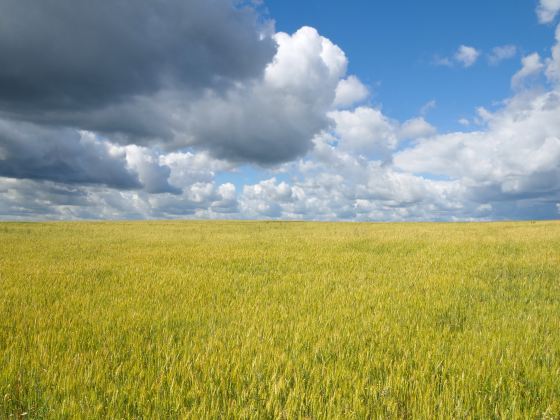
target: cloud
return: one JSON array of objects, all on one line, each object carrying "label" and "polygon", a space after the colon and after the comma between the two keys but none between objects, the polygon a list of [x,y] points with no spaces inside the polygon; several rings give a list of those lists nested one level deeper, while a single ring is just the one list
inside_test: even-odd
[{"label": "cloud", "polygon": [[525,92],[511,98],[504,109],[488,116],[488,129],[483,131],[450,133],[423,140],[413,147],[396,153],[394,161],[397,168],[412,173],[427,173],[444,176],[461,181],[464,185],[469,186],[470,193],[480,198],[489,196],[494,200],[519,199],[537,196],[542,198],[557,195],[560,191],[560,121],[557,117],[560,112],[560,95],[556,90],[540,94]]},{"label": "cloud", "polygon": [[171,193],[180,194],[183,187],[187,187],[196,182],[211,182],[217,172],[232,169],[231,164],[214,159],[204,153],[182,152],[162,154],[154,149],[135,145],[122,146],[101,138],[94,133],[67,128],[44,127],[31,123],[0,120],[0,177],[4,177],[42,181],[51,181],[62,184],[107,187],[120,190],[142,190],[151,194]]},{"label": "cloud", "polygon": [[493,48],[491,52],[488,56],[488,60],[491,65],[497,65],[501,62],[513,58],[517,53],[517,47],[514,45],[504,45],[502,46],[498,46]]},{"label": "cloud", "polygon": [[326,114],[332,106],[340,79],[346,72],[347,60],[342,50],[311,27],[303,27],[293,34],[277,33],[274,37],[278,45],[278,51],[272,62],[267,66],[263,79],[231,89],[224,95],[209,94],[204,98],[193,103],[185,114],[184,126],[186,132],[191,133],[191,138],[186,140],[185,145],[194,146],[207,150],[215,157],[238,162],[252,162],[267,165],[288,161],[305,154],[312,146],[311,138],[332,123]]},{"label": "cloud", "polygon": [[472,46],[460,45],[455,53],[452,57],[445,57],[435,56],[433,63],[437,66],[453,67],[454,65],[458,64],[466,68],[470,67],[476,63],[481,54],[481,52]]},{"label": "cloud", "polygon": [[212,182],[199,182],[193,184],[180,195],[172,195],[168,194],[143,198],[149,202],[150,216],[158,218],[195,217],[202,217],[206,218],[219,217],[221,218],[238,211],[238,205],[235,187],[233,184],[229,183],[218,185]]},{"label": "cloud", "polygon": [[437,101],[434,99],[432,99],[424,104],[421,108],[420,111],[420,115],[422,116],[426,116],[429,112],[437,107]]},{"label": "cloud", "polygon": [[4,59],[0,71],[0,112],[9,120],[31,122],[38,125],[74,128],[93,132],[122,145],[155,146],[169,152],[194,146],[204,149],[221,158],[267,164],[288,160],[307,152],[313,134],[329,124],[326,112],[334,100],[336,87],[346,68],[346,59],[341,50],[311,28],[303,28],[292,36],[280,33],[274,35],[270,25],[251,7],[228,0],[206,2],[201,0],[171,1],[154,4],[146,0],[115,3],[107,0],[96,2],[79,1],[64,6],[49,0],[33,6],[28,0],[18,1],[9,0],[0,4],[0,53]]},{"label": "cloud", "polygon": [[[560,122],[556,117],[560,111],[560,93],[553,91],[542,93],[523,91],[510,99],[505,107],[497,112],[480,111],[488,126],[478,131],[437,134],[419,117],[401,123],[386,116],[378,109],[361,106],[354,111],[335,111],[339,120],[332,130],[313,137],[314,146],[303,159],[284,164],[281,170],[283,180],[273,176],[244,186],[239,190],[231,183],[215,184],[214,177],[218,172],[232,170],[231,162],[213,159],[208,153],[177,152],[160,155],[157,163],[170,169],[169,184],[181,188],[181,194],[164,193],[155,195],[143,190],[122,190],[92,185],[68,186],[46,181],[0,179],[0,215],[28,218],[41,214],[48,218],[120,217],[135,218],[277,218],[331,220],[483,220],[507,217],[522,218],[552,217],[560,200]],[[420,137],[403,149],[398,149],[404,127],[420,127],[411,131]],[[387,153],[385,161],[370,151],[376,147]],[[362,144],[358,140],[363,137],[371,140]]]},{"label": "cloud", "polygon": [[421,220],[438,218],[438,216],[452,210],[457,211],[462,206],[452,196],[460,196],[460,188],[458,183],[443,181],[432,181],[416,176],[395,171],[390,167],[364,158],[329,143],[327,138],[317,137],[316,146],[308,160],[299,163],[300,176],[290,183],[272,178],[245,187],[243,193],[239,198],[242,211],[248,217],[329,220],[337,219],[348,220]]},{"label": "cloud", "polygon": [[[228,0],[217,0],[210,3],[201,0],[173,1],[155,4],[145,0],[114,3],[107,0],[92,3],[81,0],[69,6],[48,0],[35,7],[26,0],[0,3],[0,49],[4,65],[0,69],[0,112],[7,122],[47,132],[62,130],[66,139],[72,136],[78,139],[77,131],[87,131],[115,146],[122,145],[121,154],[127,155],[127,165],[111,182],[109,172],[93,174],[97,165],[87,168],[72,168],[68,153],[53,161],[52,170],[17,169],[18,165],[36,150],[50,149],[51,141],[38,134],[33,145],[17,151],[19,161],[13,157],[18,140],[3,137],[6,161],[2,172],[8,176],[56,180],[60,182],[95,183],[131,188],[140,186],[150,192],[180,192],[166,180],[170,174],[165,166],[160,166],[149,149],[154,148],[169,153],[194,147],[220,159],[269,165],[287,161],[303,155],[311,148],[313,135],[333,124],[327,115],[339,91],[346,99],[359,100],[365,87],[352,75],[338,86],[346,72],[347,60],[342,50],[312,28],[305,27],[292,34],[272,33],[271,27],[252,7]],[[88,149],[83,145],[72,151],[75,162],[87,161]],[[56,140],[70,150],[78,140]],[[97,159],[105,160],[102,150]]]},{"label": "cloud", "polygon": [[540,0],[537,9],[537,15],[540,23],[551,23],[555,19],[557,15],[560,11],[560,0]]},{"label": "cloud", "polygon": [[335,132],[340,138],[340,147],[345,150],[350,150],[371,158],[385,160],[389,155],[391,150],[395,149],[399,141],[398,134],[398,127],[396,122],[391,120],[384,115],[381,110],[369,107],[359,107],[352,111],[334,111],[329,114],[331,118],[335,121]]},{"label": "cloud", "polygon": [[143,187],[137,175],[127,167],[126,154],[123,150],[115,150],[107,143],[98,140],[89,133],[79,132],[73,129],[44,127],[29,123],[0,120],[0,176],[15,178],[23,178],[54,181],[62,183],[75,184],[100,184],[119,189],[130,189]]},{"label": "cloud", "polygon": [[186,187],[194,183],[211,183],[218,172],[232,171],[235,167],[228,162],[214,159],[204,152],[195,153],[191,152],[173,152],[168,154],[159,156],[159,164],[170,168],[170,172],[169,182],[173,185],[181,186],[181,188]]},{"label": "cloud", "polygon": [[515,88],[519,88],[527,78],[537,75],[544,69],[544,65],[539,54],[537,53],[533,53],[529,55],[522,58],[522,67],[519,71],[515,73],[511,80],[511,85]]},{"label": "cloud", "polygon": [[560,25],[558,25],[556,29],[555,36],[556,44],[552,47],[551,56],[548,60],[547,58],[546,71],[546,75],[550,82],[558,84],[560,83]]},{"label": "cloud", "polygon": [[179,194],[153,194],[140,190],[122,190],[90,185],[72,185],[26,179],[0,178],[0,217],[15,220],[53,219],[156,219],[179,218],[226,218],[239,212],[235,186],[229,183],[220,184],[199,182],[191,184]]},{"label": "cloud", "polygon": [[476,62],[480,55],[480,51],[471,46],[461,45],[458,49],[454,56],[454,59],[465,67],[470,67]]},{"label": "cloud", "polygon": [[380,109],[362,106],[352,110],[333,111],[329,115],[335,122],[334,130],[335,140],[342,150],[350,151],[360,154],[373,160],[387,160],[402,140],[410,140],[435,134],[436,129],[422,117],[413,118],[402,123],[387,117]]},{"label": "cloud", "polygon": [[220,90],[236,82],[259,77],[275,52],[274,42],[269,37],[263,36],[256,12],[250,7],[234,7],[230,0],[217,0],[210,2],[199,0],[171,0],[157,3],[147,0],[113,2],[109,0],[60,2],[56,0],[45,0],[38,3],[31,0],[5,0],[0,3],[0,54],[3,59],[0,71],[0,106],[2,110],[34,120],[46,109],[51,113],[97,110],[113,105],[131,101],[138,96],[150,96],[164,89],[183,89],[191,96],[202,90],[210,88]]},{"label": "cloud", "polygon": [[[11,195],[22,209],[27,206],[16,198],[28,200],[34,188],[41,188],[52,199],[42,198],[42,203],[50,203],[49,217],[166,217],[173,215],[228,214],[237,209],[236,190],[233,184],[214,185],[215,172],[234,169],[238,161],[269,165],[303,156],[313,145],[312,136],[334,124],[327,114],[333,107],[340,81],[345,76],[347,60],[342,50],[312,28],[304,27],[293,34],[279,33],[273,35],[261,25],[254,9],[233,5],[227,0],[218,0],[212,4],[195,0],[153,5],[146,2],[113,2],[79,3],[57,8],[48,0],[35,8],[33,14],[25,13],[31,6],[24,1],[1,3],[0,49],[9,65],[0,68],[0,175],[10,187]],[[363,86],[356,77],[349,77],[346,96],[357,100]],[[72,194],[83,198],[70,204],[60,201],[60,191],[68,191],[73,186]],[[14,187],[26,190],[24,195],[14,193]],[[56,53],[48,46],[57,41]]]},{"label": "cloud", "polygon": [[[37,218],[46,219],[54,218],[67,219],[79,218],[88,212],[91,204],[85,192],[81,188],[74,185],[62,185],[47,181],[39,181],[0,177],[0,215],[4,218],[15,220],[24,220]],[[73,210],[75,215],[72,215]]]},{"label": "cloud", "polygon": [[278,183],[275,177],[264,181],[257,184],[244,186],[243,193],[243,199],[242,204],[244,211],[257,215],[269,217],[281,217],[285,207],[292,205],[297,201],[304,198],[302,191],[298,187],[293,188],[283,181]]},{"label": "cloud", "polygon": [[436,133],[436,128],[430,124],[422,117],[418,117],[405,121],[400,128],[399,133],[399,137],[402,139],[415,139],[423,137],[428,137]]},{"label": "cloud", "polygon": [[170,184],[169,179],[171,169],[167,166],[160,164],[159,157],[148,149],[134,145],[130,145],[126,147],[126,158],[128,166],[136,172],[146,192],[154,194],[162,193],[181,194],[181,189]]},{"label": "cloud", "polygon": [[217,188],[215,200],[211,203],[210,207],[210,211],[220,214],[227,214],[239,212],[237,199],[236,188],[232,183],[226,183],[222,184]]},{"label": "cloud", "polygon": [[[430,101],[417,115],[400,121],[386,114],[379,105],[368,104],[368,90],[356,76],[346,74],[348,59],[340,48],[309,26],[292,33],[273,33],[272,26],[248,2],[177,0],[154,4],[146,0],[90,3],[80,0],[71,7],[47,0],[26,16],[30,0],[8,0],[0,5],[0,50],[10,63],[0,69],[0,217],[16,219],[145,218],[262,218],[370,220],[481,220],[509,217],[556,217],[560,200],[560,91],[560,27],[550,57],[533,54],[522,58],[523,68],[511,79],[516,91],[498,110],[476,109],[477,131],[441,133],[426,120],[426,113],[436,102]],[[473,66],[482,52],[463,44],[452,58],[440,59],[448,65]],[[497,63],[517,53],[512,46],[494,47],[487,60]],[[544,70],[547,84],[533,90],[517,88]],[[6,13],[20,18],[21,28]],[[222,182],[224,171],[233,175]]]},{"label": "cloud", "polygon": [[434,65],[439,66],[451,67],[453,66],[453,62],[450,58],[446,57],[435,56],[433,61]]},{"label": "cloud", "polygon": [[347,78],[340,81],[337,86],[334,104],[337,107],[347,107],[353,105],[366,99],[369,94],[368,90],[356,76],[351,75]]}]

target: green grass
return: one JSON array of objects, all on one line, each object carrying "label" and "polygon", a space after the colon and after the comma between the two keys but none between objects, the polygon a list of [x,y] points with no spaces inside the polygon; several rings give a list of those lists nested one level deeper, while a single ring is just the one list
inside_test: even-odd
[{"label": "green grass", "polygon": [[560,222],[469,224],[391,224],[244,222],[110,222],[106,223],[0,223],[0,418],[25,414],[31,418],[376,418],[560,418]]}]

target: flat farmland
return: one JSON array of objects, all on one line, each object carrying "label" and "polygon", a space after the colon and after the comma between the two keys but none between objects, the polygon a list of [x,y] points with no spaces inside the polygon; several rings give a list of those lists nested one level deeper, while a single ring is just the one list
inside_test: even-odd
[{"label": "flat farmland", "polygon": [[459,224],[417,223],[390,224],[352,223],[186,221],[140,222],[0,223],[0,418],[24,416],[39,418],[560,418],[560,222],[472,223]]}]

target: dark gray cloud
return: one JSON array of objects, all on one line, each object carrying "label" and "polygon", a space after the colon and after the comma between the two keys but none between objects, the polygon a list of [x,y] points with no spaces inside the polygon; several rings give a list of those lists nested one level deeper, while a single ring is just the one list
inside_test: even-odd
[{"label": "dark gray cloud", "polygon": [[313,99],[305,100],[300,96],[283,94],[273,90],[261,88],[259,93],[251,92],[235,92],[226,99],[214,98],[197,103],[188,115],[188,132],[193,133],[193,143],[200,148],[207,149],[216,157],[239,162],[256,162],[263,165],[271,165],[291,160],[306,153],[312,146],[313,135],[330,124],[325,111],[326,107],[317,109],[312,106]]},{"label": "dark gray cloud", "polygon": [[[0,71],[0,118],[9,121],[26,121],[38,126],[91,131],[115,144],[154,147],[167,152],[191,148],[207,150],[212,156],[235,162],[247,162],[268,165],[289,161],[303,155],[313,147],[312,137],[332,123],[326,114],[332,105],[339,80],[345,75],[347,60],[342,51],[312,28],[304,27],[292,35],[271,32],[272,27],[248,1],[232,0],[44,0],[38,3],[27,0],[0,0],[0,51],[3,61]],[[48,179],[60,182],[83,182],[75,168],[80,151],[88,155],[85,147],[61,140],[70,154],[62,154],[46,169],[34,161],[34,154],[49,147],[43,144],[32,147],[30,135],[24,146],[17,146],[12,139],[0,139],[11,152],[4,162],[3,174],[19,178]],[[178,192],[166,180],[170,172],[150,162],[154,171],[134,167],[146,192]],[[84,180],[127,188],[133,184],[104,181],[105,175],[94,176],[88,173]],[[25,169],[20,167],[22,160],[28,159]],[[37,135],[35,142],[45,142]],[[102,152],[98,160],[107,157]]]},{"label": "dark gray cloud", "polygon": [[0,107],[5,111],[24,114],[29,118],[35,118],[45,111],[87,109],[96,109],[123,102],[140,95],[149,95],[167,87],[187,89],[191,93],[202,89],[226,86],[230,83],[259,76],[275,52],[275,45],[269,37],[260,37],[256,11],[247,7],[235,7],[230,0],[40,0],[1,0],[0,5],[0,54],[2,61],[0,68]]},{"label": "dark gray cloud", "polygon": [[0,176],[15,178],[22,178],[53,181],[70,184],[101,184],[120,189],[128,189],[141,188],[142,184],[135,173],[128,170],[125,153],[111,153],[108,144],[91,138],[83,137],[78,131],[67,128],[52,128],[39,126],[31,123],[0,120]]},{"label": "dark gray cloud", "polygon": [[[117,145],[159,145],[168,151],[191,145],[185,139],[190,138],[181,122],[196,101],[210,92],[219,98],[233,87],[261,79],[277,48],[257,10],[238,0],[59,0],[0,0],[0,176],[14,178],[52,181],[64,184],[102,185],[119,189],[143,189],[147,192],[180,194],[182,190],[169,183],[170,169],[158,163],[158,154],[142,147]],[[84,137],[83,130],[92,132]]]}]

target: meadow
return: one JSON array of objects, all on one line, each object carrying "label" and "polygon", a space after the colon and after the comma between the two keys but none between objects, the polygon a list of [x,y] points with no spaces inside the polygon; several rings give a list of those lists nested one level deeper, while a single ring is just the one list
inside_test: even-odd
[{"label": "meadow", "polygon": [[0,223],[0,418],[287,418],[560,418],[560,222],[472,223],[449,224],[411,223],[396,224],[352,223],[172,221],[147,222]]}]

